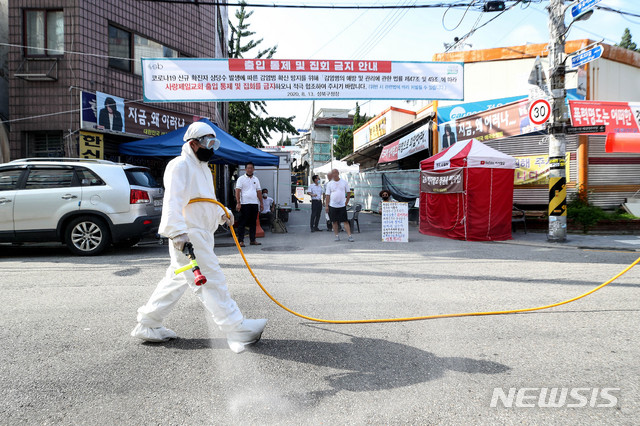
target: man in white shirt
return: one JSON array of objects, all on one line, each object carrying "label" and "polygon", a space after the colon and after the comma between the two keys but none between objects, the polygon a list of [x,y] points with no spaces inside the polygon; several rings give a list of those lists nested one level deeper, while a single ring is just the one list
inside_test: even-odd
[{"label": "man in white shirt", "polygon": [[318,227],[319,221],[321,215],[322,207],[322,197],[324,192],[322,186],[318,184],[320,180],[318,175],[313,175],[312,178],[313,184],[310,185],[307,192],[311,199],[311,210],[310,227],[312,232],[321,231]]},{"label": "man in white shirt", "polygon": [[255,166],[252,162],[248,162],[245,166],[245,174],[237,179],[235,193],[237,202],[236,209],[240,213],[240,217],[237,232],[238,241],[241,247],[245,247],[244,240],[245,226],[249,226],[249,236],[251,245],[262,245],[256,239],[256,225],[258,214],[263,208],[263,201],[259,179],[253,175]]},{"label": "man in white shirt", "polygon": [[350,189],[346,180],[340,178],[338,169],[333,169],[332,172],[333,180],[327,184],[325,196],[326,200],[326,210],[329,214],[336,242],[340,240],[339,233],[339,227],[338,223],[341,222],[348,235],[348,241],[353,242],[354,241],[348,220],[346,208],[347,198],[348,194],[350,194]]},{"label": "man in white shirt", "polygon": [[274,199],[269,196],[267,188],[262,188],[262,198],[263,204],[260,214],[261,219],[263,218],[267,218],[270,225],[272,225],[273,221]]}]

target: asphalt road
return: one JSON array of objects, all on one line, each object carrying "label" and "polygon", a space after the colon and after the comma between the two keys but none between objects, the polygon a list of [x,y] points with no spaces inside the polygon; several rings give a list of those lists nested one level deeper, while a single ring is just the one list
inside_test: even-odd
[{"label": "asphalt road", "polygon": [[[637,424],[640,413],[640,361],[638,345],[640,268],[636,267],[609,286],[577,302],[544,311],[521,314],[364,325],[336,325],[316,323],[293,316],[272,303],[255,284],[228,236],[219,236],[216,249],[233,296],[247,317],[270,319],[261,342],[243,354],[233,354],[195,297],[187,292],[165,323],[180,335],[177,340],[161,344],[146,344],[129,337],[138,307],[145,302],[168,265],[167,246],[147,244],[90,258],[73,257],[62,247],[51,245],[0,246],[1,300],[0,321],[0,424],[116,424],[120,425],[323,424]],[[267,234],[261,246],[248,246],[244,251],[255,273],[275,298],[294,310],[315,317],[333,319],[389,318],[444,313],[498,310],[539,306],[577,296],[606,281],[636,259],[638,252],[569,249],[562,246],[461,242],[421,235],[413,225],[409,243],[381,243],[379,216],[363,214],[355,243],[333,241],[331,232],[308,233],[306,210],[292,213],[288,234]],[[540,408],[540,388],[549,393],[567,389],[568,395],[559,408]],[[514,393],[513,407],[491,406],[495,388]]]}]

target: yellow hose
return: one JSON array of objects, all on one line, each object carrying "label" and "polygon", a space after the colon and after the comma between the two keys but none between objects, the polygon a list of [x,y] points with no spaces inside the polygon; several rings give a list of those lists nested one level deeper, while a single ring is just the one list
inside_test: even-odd
[{"label": "yellow hose", "polygon": [[[384,323],[387,322],[402,322],[446,318],[476,316],[501,315],[518,313],[535,311],[547,309],[570,303],[585,297],[597,291],[611,283],[627,272],[634,266],[640,262],[640,257],[620,272],[613,277],[589,291],[570,299],[556,303],[537,307],[497,311],[475,312],[448,314],[442,314],[422,316],[399,318],[392,318],[349,320],[330,320],[311,317],[296,312],[285,306],[273,297],[264,287],[260,282],[250,266],[238,242],[234,229],[230,226],[233,238],[246,266],[258,285],[267,296],[277,305],[288,312],[298,317],[315,322],[338,324]],[[205,198],[197,198],[189,201],[189,203],[198,202],[211,202],[217,204],[223,208],[227,217],[230,217],[227,209],[217,200]]]}]

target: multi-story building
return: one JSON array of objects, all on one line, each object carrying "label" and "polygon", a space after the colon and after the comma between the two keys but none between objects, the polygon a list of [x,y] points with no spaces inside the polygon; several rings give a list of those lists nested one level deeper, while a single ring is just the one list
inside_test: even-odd
[{"label": "multi-story building", "polygon": [[[118,144],[165,133],[188,124],[200,117],[207,117],[223,128],[227,127],[227,104],[213,102],[146,104],[142,102],[143,94],[141,57],[227,57],[227,6],[145,1],[99,0],[74,1],[56,0],[8,0],[8,117],[11,158],[46,156],[86,157],[118,159]],[[0,74],[0,96],[3,88]],[[0,104],[0,116],[4,112]]]},{"label": "multi-story building", "polygon": [[332,147],[337,141],[340,131],[348,128],[353,125],[353,116],[349,114],[349,109],[334,109],[322,108],[314,115],[313,122],[312,131],[302,134],[299,138],[296,144],[301,148],[301,165],[307,164],[305,171],[306,174],[312,173],[313,169],[321,166],[331,161]]}]

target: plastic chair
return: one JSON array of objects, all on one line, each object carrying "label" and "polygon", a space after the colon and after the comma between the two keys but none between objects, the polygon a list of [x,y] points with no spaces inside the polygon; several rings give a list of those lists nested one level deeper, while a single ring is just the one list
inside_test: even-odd
[{"label": "plastic chair", "polygon": [[358,218],[359,214],[362,209],[362,205],[360,204],[356,204],[354,210],[352,217],[349,221],[352,232],[353,232],[354,226],[358,225],[357,226],[358,233],[360,233],[359,221]]},{"label": "plastic chair", "polygon": [[525,235],[527,232],[526,217],[526,213],[521,209],[513,205],[512,210],[512,231],[515,232],[515,224],[519,222],[523,223],[524,227],[524,231]]}]

